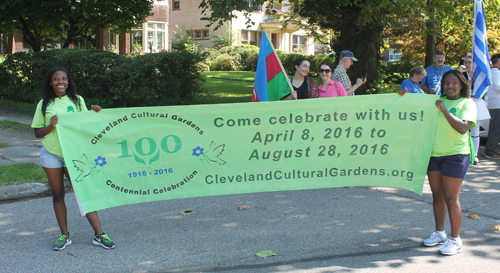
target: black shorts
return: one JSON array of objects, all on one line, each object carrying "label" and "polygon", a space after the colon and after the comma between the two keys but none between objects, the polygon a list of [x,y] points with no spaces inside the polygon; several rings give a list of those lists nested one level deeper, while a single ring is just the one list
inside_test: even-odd
[{"label": "black shorts", "polygon": [[429,163],[427,171],[441,171],[441,175],[454,178],[459,178],[464,179],[468,169],[470,162],[470,155],[450,155],[452,156],[435,157],[431,157]]}]

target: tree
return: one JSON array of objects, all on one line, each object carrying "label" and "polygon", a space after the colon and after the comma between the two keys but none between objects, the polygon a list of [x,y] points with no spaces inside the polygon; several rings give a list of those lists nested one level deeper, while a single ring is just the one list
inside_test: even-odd
[{"label": "tree", "polygon": [[[472,43],[474,11],[474,1],[465,0],[445,1],[439,1],[427,0],[426,6],[424,3],[401,8],[409,11],[400,18],[400,24],[387,27],[383,35],[387,44],[394,46],[400,51],[405,53],[401,58],[404,61],[415,61],[422,64],[425,59],[425,67],[434,64],[433,55],[434,49],[439,49],[445,52],[448,64],[457,64],[467,53],[472,51]],[[488,32],[488,39],[490,54],[493,54],[494,50],[500,42],[500,30],[498,22],[500,10],[500,0],[490,0],[484,2]]]},{"label": "tree", "polygon": [[[317,33],[330,33],[331,48],[337,53],[346,49],[351,50],[359,60],[348,72],[351,78],[361,77],[368,71],[368,83],[373,83],[379,76],[378,71],[380,60],[380,50],[387,44],[395,44],[404,52],[410,52],[410,55],[402,55],[408,60],[426,60],[427,65],[433,64],[434,49],[439,48],[445,52],[450,61],[456,61],[471,50],[473,14],[473,1],[465,0],[438,1],[434,0],[422,1],[417,0],[290,0],[290,4],[293,9],[293,14],[284,17],[284,23],[293,23],[299,27],[310,31],[310,35],[324,42]],[[249,12],[253,11],[260,5],[267,3],[282,2],[281,0],[268,1],[260,0],[202,0],[200,7],[204,12],[211,6],[213,10],[211,16],[204,19],[218,27],[225,21],[235,17],[233,10],[246,10],[247,23],[251,24],[249,17]],[[485,3],[485,10],[487,18],[490,53],[500,41],[499,22],[499,0],[490,0]],[[362,87],[367,88],[367,83]]]},{"label": "tree", "polygon": [[112,28],[115,33],[130,31],[133,27],[145,22],[147,17],[151,15],[152,2],[148,0],[82,0],[78,2],[74,0],[5,0],[0,3],[0,28],[3,33],[9,34],[15,31],[21,31],[25,40],[35,52],[40,51],[45,42],[59,39],[63,47],[68,47],[73,42],[75,37],[82,36],[88,36],[94,27],[107,28]]},{"label": "tree", "polygon": [[[331,40],[331,48],[337,53],[343,50],[351,50],[360,61],[348,71],[350,78],[362,77],[368,72],[368,82],[374,82],[378,77],[378,71],[381,43],[382,45],[381,35],[387,22],[392,19],[388,16],[396,5],[390,0],[360,0],[356,1],[344,0],[293,0],[289,1],[294,13],[299,15],[310,26],[318,26],[325,33],[335,33],[335,39]],[[251,13],[258,5],[265,4],[263,0],[246,1],[216,0],[203,0],[200,6],[204,11],[211,6],[214,11],[210,17],[204,18],[212,24],[222,25],[223,21],[228,20],[234,17],[233,10],[244,10]],[[365,84],[364,89],[357,89],[362,92],[369,86]],[[397,2],[406,2],[410,0],[401,0]],[[278,0],[269,2],[283,2]]]}]

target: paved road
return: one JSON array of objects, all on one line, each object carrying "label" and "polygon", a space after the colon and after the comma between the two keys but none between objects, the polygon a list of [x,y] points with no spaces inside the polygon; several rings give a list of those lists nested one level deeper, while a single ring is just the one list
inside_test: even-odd
[{"label": "paved road", "polygon": [[[0,203],[0,272],[210,272],[214,271],[235,272],[494,272],[500,268],[500,231],[491,231],[490,228],[500,223],[500,200],[499,161],[481,158],[481,164],[470,169],[463,187],[461,199],[464,212],[462,234],[466,251],[451,257],[437,255],[438,247],[430,248],[420,247],[421,241],[434,230],[430,191],[426,183],[422,197],[406,190],[360,187],[263,193],[207,197],[163,201],[123,206],[104,210],[99,213],[104,229],[117,244],[117,249],[107,250],[91,245],[92,231],[86,219],[79,216],[74,194],[67,194],[68,218],[73,244],[58,253],[50,248],[59,234],[50,197],[46,197]],[[270,249],[278,255],[259,259],[254,253]],[[472,211],[484,220],[472,220],[466,216]],[[185,210],[193,210],[196,214],[183,216],[178,213]],[[242,205],[252,206],[247,210],[237,210]]]}]

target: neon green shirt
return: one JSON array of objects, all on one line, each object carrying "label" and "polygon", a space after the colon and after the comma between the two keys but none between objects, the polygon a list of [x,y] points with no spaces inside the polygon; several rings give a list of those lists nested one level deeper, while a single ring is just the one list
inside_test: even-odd
[{"label": "neon green shirt", "polygon": [[[31,127],[34,128],[42,128],[47,126],[51,124],[50,118],[56,114],[61,114],[84,111],[89,111],[86,107],[84,99],[80,96],[76,95],[80,99],[81,109],[77,109],[77,107],[71,99],[67,96],[59,98],[55,98],[53,102],[48,104],[47,107],[45,116],[43,116],[42,109],[42,104],[43,100],[40,100],[36,108],[36,110]],[[43,137],[42,142],[43,145],[46,149],[49,152],[60,157],[63,157],[62,151],[58,137],[57,132],[57,125],[56,128],[50,132],[50,133]]]},{"label": "neon green shirt", "polygon": [[[470,150],[468,142],[468,134],[461,134],[452,128],[442,112],[440,110],[437,117],[436,130],[431,156],[434,157],[438,157],[461,154],[470,154]],[[449,100],[442,96],[440,100],[444,101],[445,106],[453,115],[462,120],[474,122],[471,127],[472,128],[476,127],[477,112],[475,104],[473,100],[469,98],[462,98],[455,100]]]}]

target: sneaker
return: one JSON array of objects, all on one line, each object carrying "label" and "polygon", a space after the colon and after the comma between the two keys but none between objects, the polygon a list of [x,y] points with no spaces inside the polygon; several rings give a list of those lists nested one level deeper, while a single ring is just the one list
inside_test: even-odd
[{"label": "sneaker", "polygon": [[455,238],[451,238],[444,247],[442,247],[439,251],[440,254],[445,255],[453,255],[459,253],[463,251],[463,244],[461,240],[460,239],[456,240]]},{"label": "sneaker", "polygon": [[427,239],[423,240],[423,245],[426,246],[435,246],[439,244],[446,244],[447,242],[447,238],[446,234],[443,236],[438,233],[436,231],[432,233]]},{"label": "sneaker", "polygon": [[108,236],[108,235],[104,233],[101,233],[97,235],[96,234],[93,240],[93,245],[100,246],[101,246],[106,249],[111,249],[115,248],[115,245]]},{"label": "sneaker", "polygon": [[498,153],[491,155],[489,155],[485,153],[486,154],[482,154],[487,158],[494,159],[500,159],[500,154]]},{"label": "sneaker", "polygon": [[479,161],[479,160],[476,156],[473,163],[473,165],[478,165]]},{"label": "sneaker", "polygon": [[54,247],[53,249],[58,251],[62,250],[68,245],[72,244],[72,240],[70,239],[69,235],[61,234],[57,241],[55,242]]}]

